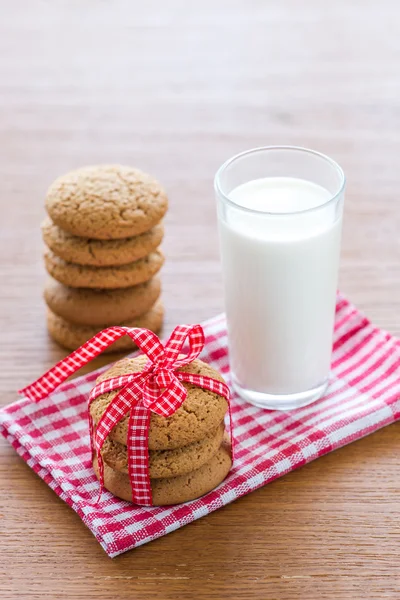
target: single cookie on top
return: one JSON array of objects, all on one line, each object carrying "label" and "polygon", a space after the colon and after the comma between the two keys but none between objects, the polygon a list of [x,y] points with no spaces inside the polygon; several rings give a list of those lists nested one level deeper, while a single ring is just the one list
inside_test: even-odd
[{"label": "single cookie on top", "polygon": [[149,175],[137,169],[120,165],[98,165],[81,168],[70,172],[56,179],[48,190],[46,198],[46,209],[53,222],[63,230],[75,236],[103,240],[126,238],[139,235],[155,226],[162,218],[166,212],[168,205],[166,193],[159,183]]},{"label": "single cookie on top", "polygon": [[[187,396],[181,407],[171,416],[166,418],[154,413],[151,414],[149,430],[148,445],[150,450],[169,450],[182,447],[204,439],[209,433],[220,425],[228,409],[228,404],[225,398],[213,392],[191,384],[184,382],[182,384],[187,390]],[[142,355],[134,358],[126,358],[116,363],[98,378],[96,383],[125,374],[139,372],[143,369],[148,357]],[[207,376],[220,381],[224,381],[220,373],[209,365],[200,360],[196,359],[188,365],[177,369],[184,372]],[[90,413],[95,424],[97,424],[108,406],[118,392],[114,391],[99,396],[90,404]],[[109,438],[127,446],[128,425],[129,417],[125,416],[112,430]]]}]

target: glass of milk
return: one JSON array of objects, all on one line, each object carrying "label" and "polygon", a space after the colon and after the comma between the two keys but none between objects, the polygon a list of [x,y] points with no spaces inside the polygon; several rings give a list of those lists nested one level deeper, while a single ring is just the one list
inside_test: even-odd
[{"label": "glass of milk", "polygon": [[323,395],[329,382],[340,248],[345,179],[341,166],[323,154],[299,147],[279,146],[252,149],[231,158],[221,166],[215,178],[231,370],[234,388],[243,399],[263,408],[285,410],[307,405]]}]

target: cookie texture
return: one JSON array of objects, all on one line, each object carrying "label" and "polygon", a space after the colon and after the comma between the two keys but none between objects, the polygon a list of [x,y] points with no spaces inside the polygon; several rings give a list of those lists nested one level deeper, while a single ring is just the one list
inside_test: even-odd
[{"label": "cookie texture", "polygon": [[[48,308],[47,319],[47,325],[50,336],[58,343],[67,349],[74,350],[83,344],[106,326],[86,326],[71,323],[56,315]],[[157,301],[155,305],[146,313],[135,319],[120,324],[129,327],[147,328],[157,333],[161,329],[163,321],[164,311],[163,305],[161,301]],[[108,353],[126,350],[133,351],[136,347],[128,336],[124,336],[106,349],[103,353]]]},{"label": "cookie texture", "polygon": [[51,278],[45,283],[44,296],[46,303],[53,313],[72,323],[83,325],[104,326],[117,325],[140,316],[149,311],[161,294],[161,280],[156,276],[147,282],[131,287],[112,290],[104,290],[85,288],[73,288],[66,286]]},{"label": "cookie texture", "polygon": [[42,224],[42,232],[43,240],[53,253],[65,261],[77,264],[101,267],[108,266],[119,266],[133,262],[144,257],[157,248],[163,239],[164,231],[163,223],[160,223],[148,231],[133,237],[114,240],[99,240],[75,236],[63,230],[52,222],[50,218],[46,218]]},{"label": "cookie texture", "polygon": [[[219,485],[227,476],[232,464],[230,448],[228,444],[222,443],[215,455],[207,462],[198,469],[184,475],[161,479],[150,479],[151,483],[153,504],[157,506],[177,504],[195,499],[207,493]],[[114,470],[105,463],[104,468],[104,481],[106,489],[123,500],[132,501],[131,487],[128,475]],[[97,477],[99,477],[97,459],[92,462]]]},{"label": "cookie texture", "polygon": [[[151,413],[148,444],[150,450],[168,450],[182,447],[203,439],[221,423],[228,408],[226,399],[215,393],[182,381],[183,386],[188,390],[187,397],[181,406],[174,414],[167,418]],[[96,383],[112,377],[116,377],[124,374],[137,372],[142,370],[147,360],[146,356],[142,355],[134,358],[126,358],[117,362],[97,379]],[[221,375],[209,365],[197,359],[189,364],[177,370],[207,376],[224,382]],[[118,391],[114,391],[101,395],[90,404],[90,413],[96,425],[106,409]],[[109,438],[127,446],[127,436],[129,416],[127,415],[112,429]]]},{"label": "cookie texture", "polygon": [[[151,478],[157,478],[174,477],[188,473],[199,468],[205,463],[209,461],[218,450],[222,442],[224,434],[224,425],[222,422],[215,431],[213,430],[203,439],[183,447],[171,450],[154,450],[149,452],[149,472]],[[128,474],[127,453],[127,448],[126,446],[107,438],[104,444],[101,452],[105,463],[115,470]]]},{"label": "cookie texture", "polygon": [[160,250],[156,250],[145,257],[134,262],[116,267],[96,267],[84,265],[79,265],[65,261],[57,256],[50,250],[46,250],[44,257],[45,267],[49,274],[55,279],[66,286],[80,288],[112,289],[130,287],[134,286],[149,280],[159,271],[164,262],[164,256]]},{"label": "cookie texture", "polygon": [[70,172],[56,179],[48,190],[45,203],[47,211],[53,222],[62,229],[76,236],[105,240],[125,238],[138,235],[154,227],[162,218],[167,210],[168,204],[166,193],[159,183],[149,175],[131,167],[119,165],[98,165],[81,168]]}]

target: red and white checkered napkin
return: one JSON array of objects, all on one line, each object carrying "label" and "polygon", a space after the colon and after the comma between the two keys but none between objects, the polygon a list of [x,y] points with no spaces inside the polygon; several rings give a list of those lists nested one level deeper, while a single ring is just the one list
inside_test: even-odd
[{"label": "red and white checkered napkin", "polygon": [[[25,399],[16,402],[0,411],[0,430],[31,468],[68,504],[77,512],[111,557],[168,533],[252,491],[310,461],[393,422],[400,417],[400,341],[371,325],[368,320],[340,296],[337,303],[332,380],[326,396],[316,403],[302,409],[286,412],[260,410],[233,396],[232,407],[235,436],[237,441],[234,467],[227,479],[215,490],[198,500],[171,507],[138,507],[118,499],[108,492],[103,493],[99,504],[95,505],[98,495],[98,483],[91,466],[87,418],[87,402],[88,394],[98,373],[91,373],[64,385],[48,398],[35,404]],[[202,358],[221,371],[229,383],[229,371],[225,319],[221,316],[204,323],[206,345]]]}]

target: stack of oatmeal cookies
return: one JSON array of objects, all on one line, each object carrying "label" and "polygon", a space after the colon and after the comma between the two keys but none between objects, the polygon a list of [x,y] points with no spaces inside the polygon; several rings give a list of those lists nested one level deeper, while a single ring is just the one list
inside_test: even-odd
[{"label": "stack of oatmeal cookies", "polygon": [[[161,285],[158,273],[165,261],[159,246],[163,238],[164,230],[162,221],[168,206],[167,196],[158,182],[148,175],[134,168],[116,165],[82,167],[59,178],[49,188],[46,198],[47,217],[42,226],[43,239],[47,247],[44,258],[47,271],[51,277],[45,287],[44,296],[48,307],[47,326],[52,338],[66,348],[74,350],[103,328],[116,325],[147,328],[157,333],[162,326],[164,309],[160,299]],[[132,349],[132,342],[127,335],[110,347],[108,351]]]},{"label": "stack of oatmeal cookies", "polygon": [[[150,485],[154,505],[165,505],[176,504],[197,498],[212,490],[224,480],[232,465],[230,442],[224,430],[224,418],[228,409],[228,404],[225,398],[206,389],[184,382],[183,386],[187,389],[187,396],[181,407],[170,418],[151,413],[148,435]],[[106,440],[101,451],[104,464],[104,487],[117,496],[128,501],[132,501],[132,493],[128,470],[128,435],[129,414],[117,423]],[[115,377],[142,371],[148,358],[142,355],[135,358],[126,358],[116,363],[98,378],[96,383]],[[98,396],[90,405],[90,412],[95,428],[118,391],[111,391]],[[224,382],[223,377],[213,367],[196,358],[190,365],[179,368],[179,371],[212,378]],[[93,464],[97,476],[99,476],[97,457],[95,455]]]}]

